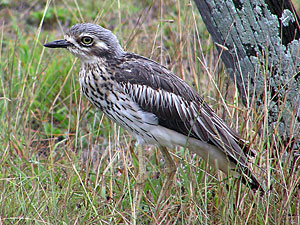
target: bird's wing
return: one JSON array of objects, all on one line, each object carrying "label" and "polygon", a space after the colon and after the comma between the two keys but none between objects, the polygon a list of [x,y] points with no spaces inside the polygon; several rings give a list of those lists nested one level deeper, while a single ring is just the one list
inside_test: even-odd
[{"label": "bird's wing", "polygon": [[115,79],[122,84],[123,88],[139,106],[143,110],[155,114],[158,119],[160,125],[183,134],[217,146],[220,150],[224,151],[227,156],[233,159],[240,164],[246,166],[247,162],[247,158],[240,146],[245,142],[230,128],[215,113],[201,97],[198,93],[185,82],[163,66],[146,58],[133,54],[129,54],[126,59],[117,69],[115,73]]}]

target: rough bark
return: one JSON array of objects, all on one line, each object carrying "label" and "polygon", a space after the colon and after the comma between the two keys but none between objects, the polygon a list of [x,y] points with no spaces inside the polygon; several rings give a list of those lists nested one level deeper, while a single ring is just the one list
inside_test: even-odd
[{"label": "rough bark", "polygon": [[[300,85],[300,45],[299,40],[300,34],[299,23],[300,21],[290,0],[194,0],[206,26],[217,46],[218,51],[222,53],[221,57],[232,79],[236,80],[237,84],[243,103],[247,106],[255,107],[257,111],[263,115],[267,115],[268,128],[270,136],[274,130],[279,134],[278,138],[290,145],[291,149],[299,149],[300,101],[299,89]],[[217,45],[226,46],[221,48]],[[251,105],[252,101],[256,105]]]}]

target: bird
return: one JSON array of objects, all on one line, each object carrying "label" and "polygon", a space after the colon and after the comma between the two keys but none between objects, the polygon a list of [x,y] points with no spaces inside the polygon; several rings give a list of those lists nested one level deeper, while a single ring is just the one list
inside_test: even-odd
[{"label": "bird", "polygon": [[224,122],[204,100],[199,93],[186,82],[160,63],[140,55],[125,51],[121,46],[117,37],[109,30],[99,25],[90,23],[80,23],[71,27],[62,40],[56,40],[43,45],[49,48],[65,48],[76,57],[81,60],[81,66],[79,74],[79,80],[82,91],[91,103],[101,110],[105,115],[128,131],[136,138],[138,145],[138,151],[139,169],[137,179],[136,201],[139,205],[146,177],[144,162],[144,145],[149,144],[158,146],[166,162],[166,171],[167,175],[160,194],[159,199],[169,194],[170,188],[173,184],[176,171],[176,166],[167,148],[178,146],[184,146],[204,159],[211,165],[227,174],[231,174],[236,177],[241,177],[242,181],[255,191],[263,191],[262,185],[252,170],[250,164],[250,160],[256,152],[249,147],[247,142]]}]

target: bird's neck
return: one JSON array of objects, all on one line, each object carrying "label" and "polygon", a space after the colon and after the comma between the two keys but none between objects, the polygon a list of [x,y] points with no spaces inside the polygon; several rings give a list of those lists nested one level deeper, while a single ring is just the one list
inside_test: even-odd
[{"label": "bird's neck", "polygon": [[80,61],[81,61],[83,66],[87,64],[95,64],[104,62],[107,60],[104,58],[100,58],[95,56],[93,57],[89,57],[87,58],[83,57],[81,58],[80,56]]}]

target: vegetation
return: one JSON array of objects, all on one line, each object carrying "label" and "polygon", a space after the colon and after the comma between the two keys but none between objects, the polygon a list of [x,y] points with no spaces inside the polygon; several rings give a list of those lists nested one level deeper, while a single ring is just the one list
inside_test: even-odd
[{"label": "vegetation", "polygon": [[185,0],[145,1],[132,0],[126,1],[67,0],[57,1],[12,1],[0,1],[1,28],[0,35],[0,118],[0,224],[130,224],[132,220],[133,196],[138,165],[138,161],[135,152],[135,142],[131,135],[110,121],[92,106],[80,92],[78,80],[79,62],[65,50],[54,50],[42,48],[45,42],[62,38],[64,33],[71,25],[81,22],[95,22],[114,31],[119,38],[122,45],[128,50],[151,58],[162,63],[197,89],[224,120],[251,142],[252,146],[258,153],[253,166],[268,191],[261,197],[235,179],[229,178],[209,167],[205,161],[182,148],[170,149],[178,167],[175,185],[172,189],[170,198],[160,205],[156,204],[165,176],[165,166],[158,149],[152,146],[147,147],[146,156],[148,178],[137,221],[140,224],[300,224],[299,160],[286,152],[283,145],[273,149],[274,143],[264,124],[264,117],[257,118],[254,108],[246,108],[241,104],[235,84],[230,79],[192,1]]}]

